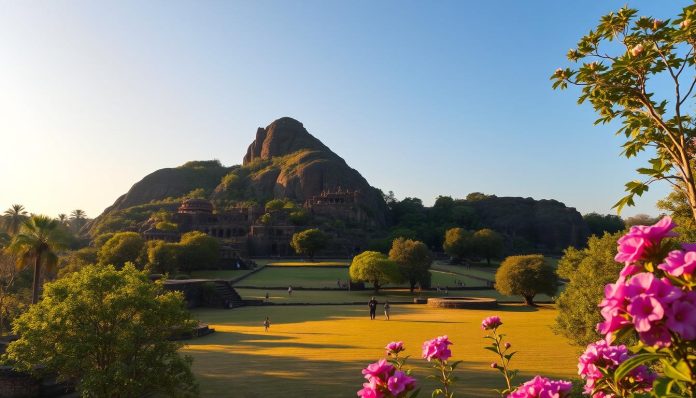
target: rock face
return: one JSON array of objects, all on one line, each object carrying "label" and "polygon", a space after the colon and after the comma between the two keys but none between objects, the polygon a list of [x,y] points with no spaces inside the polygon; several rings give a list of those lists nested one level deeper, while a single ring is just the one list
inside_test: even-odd
[{"label": "rock face", "polygon": [[268,160],[274,157],[284,156],[302,150],[326,152],[333,154],[333,152],[320,141],[309,133],[299,121],[288,117],[284,117],[276,120],[265,128],[258,128],[256,135],[256,139],[249,145],[247,152],[243,160],[243,165],[247,165],[256,159]]},{"label": "rock face", "polygon": [[493,229],[514,238],[521,238],[533,245],[533,249],[557,253],[570,246],[578,247],[584,245],[589,235],[589,230],[581,215],[576,209],[567,207],[562,203],[555,200],[535,200],[531,198],[511,197],[493,197],[467,202],[468,205],[474,208],[478,221],[481,226]]}]

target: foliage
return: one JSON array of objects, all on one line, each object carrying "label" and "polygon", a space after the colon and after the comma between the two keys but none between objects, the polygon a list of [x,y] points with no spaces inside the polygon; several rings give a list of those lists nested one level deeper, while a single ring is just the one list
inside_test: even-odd
[{"label": "foliage", "polygon": [[151,271],[154,272],[164,274],[172,274],[180,269],[183,249],[181,245],[177,243],[171,243],[158,240],[148,242],[147,248],[148,264]]},{"label": "foliage", "polygon": [[583,249],[568,248],[559,262],[557,272],[560,277],[568,280],[563,291],[556,301],[559,312],[555,322],[554,330],[571,340],[576,344],[584,346],[597,340],[599,336],[595,330],[595,325],[601,321],[601,316],[597,310],[597,305],[602,299],[605,285],[614,281],[618,277],[622,265],[613,260],[617,253],[616,242],[620,234],[606,234],[601,237],[593,236],[589,239],[587,248]]},{"label": "foliage", "polygon": [[409,284],[412,293],[418,283],[423,287],[430,287],[430,274],[429,270],[434,258],[426,245],[422,242],[404,238],[398,238],[393,241],[391,249],[389,252],[389,259],[395,262],[399,266],[399,270],[404,278]]},{"label": "foliage", "polygon": [[309,219],[309,215],[306,210],[302,209],[299,209],[294,211],[290,212],[289,217],[290,222],[294,225],[305,225],[308,223]]},{"label": "foliage", "polygon": [[290,244],[297,254],[307,254],[312,260],[317,252],[325,248],[329,242],[329,236],[320,230],[318,229],[309,229],[293,234]]},{"label": "foliage", "polygon": [[12,255],[0,250],[0,336],[2,336],[9,325],[20,313],[24,311],[26,304],[21,298],[16,289],[16,283],[20,278],[20,270],[16,265],[17,259]]},{"label": "foliage", "polygon": [[504,242],[501,235],[490,229],[482,229],[477,231],[473,234],[472,241],[473,250],[476,254],[486,258],[488,266],[490,264],[490,259],[499,257],[502,254]]},{"label": "foliage", "polygon": [[375,291],[378,291],[380,287],[388,283],[397,283],[402,280],[402,276],[396,263],[388,259],[388,257],[382,253],[371,251],[366,251],[354,257],[349,268],[349,274],[352,281],[357,282],[365,282],[372,283]]},{"label": "foliage", "polygon": [[[666,211],[678,226],[675,230],[680,236],[683,241],[690,242],[696,242],[696,222],[691,215],[691,211],[690,206],[686,197],[682,190],[674,189],[668,195],[667,197],[657,202],[657,208]],[[653,222],[647,222],[645,225],[655,223]]]},{"label": "foliage", "polygon": [[162,222],[159,222],[155,225],[156,229],[163,231],[167,231],[174,232],[178,231],[178,225],[175,223],[164,221],[160,221]]},{"label": "foliage", "polygon": [[12,236],[18,233],[22,225],[28,218],[28,214],[23,205],[19,204],[13,204],[9,209],[4,212],[5,219],[5,223],[4,227]]},{"label": "foliage", "polygon": [[79,270],[88,265],[95,264],[98,262],[98,250],[94,247],[86,247],[78,250],[74,250],[63,253],[59,256],[58,271],[58,278],[63,277],[73,272],[79,271]]},{"label": "foliage", "polygon": [[473,243],[473,233],[462,228],[453,228],[446,231],[443,247],[444,250],[447,254],[460,261],[472,253]]},{"label": "foliage", "polygon": [[496,354],[499,362],[492,362],[491,367],[498,370],[504,377],[506,384],[506,388],[495,391],[504,397],[513,392],[513,381],[519,371],[510,368],[510,362],[516,352],[511,350],[511,345],[508,341],[503,344],[504,334],[498,333],[498,329],[503,323],[499,316],[489,316],[482,321],[482,329],[492,331],[492,333],[483,337],[491,341],[490,345],[483,348]]},{"label": "foliage", "polygon": [[625,219],[625,224],[627,228],[638,225],[646,225],[653,224],[660,220],[660,217],[653,217],[649,215],[640,213]]},{"label": "foliage", "polygon": [[8,249],[17,257],[19,267],[25,267],[28,263],[33,262],[34,268],[34,273],[32,291],[32,304],[37,303],[41,286],[41,270],[53,271],[57,263],[58,259],[57,252],[66,247],[66,238],[61,227],[60,223],[56,220],[44,215],[33,215],[23,223],[22,227],[19,233],[15,235],[11,244]]},{"label": "foliage", "polygon": [[169,339],[173,332],[190,330],[194,324],[184,306],[182,294],[178,292],[163,292],[161,282],[152,283],[145,272],[139,272],[130,264],[119,271],[112,266],[89,266],[80,271],[46,285],[44,298],[17,319],[12,329],[20,338],[9,346],[3,359],[22,370],[36,372],[42,367],[47,371],[56,372],[60,379],[78,381],[78,387],[83,396],[117,397],[126,396],[141,396],[147,393],[157,392],[171,396],[193,396],[196,392],[195,380],[190,370],[190,359],[180,357],[177,350],[182,345]]},{"label": "foliage", "polygon": [[146,263],[144,258],[145,240],[137,232],[120,232],[115,234],[99,249],[97,254],[98,262],[104,265],[113,265],[118,268],[123,267],[126,263],[130,262],[141,267]]},{"label": "foliage", "polygon": [[285,206],[286,205],[286,201],[281,199],[272,199],[266,203],[265,208],[266,211],[269,212],[282,210]]},{"label": "foliage", "polygon": [[198,269],[207,269],[214,268],[218,263],[220,255],[220,245],[218,240],[204,233],[197,231],[193,231],[185,234],[180,238],[181,251],[179,261],[181,271],[189,272]]},{"label": "foliage", "polygon": [[611,214],[603,215],[594,212],[583,215],[583,217],[590,230],[591,235],[600,236],[604,235],[605,232],[612,233],[620,232],[626,228],[626,226],[623,219],[616,215]]},{"label": "foliage", "polygon": [[552,297],[556,294],[558,286],[558,278],[553,267],[545,262],[543,255],[523,255],[521,256],[511,256],[506,258],[496,272],[495,281],[496,290],[503,295],[519,295],[523,297],[527,305],[534,305],[533,300],[537,294],[545,294]]},{"label": "foliage", "polygon": [[73,232],[77,235],[79,235],[82,228],[87,222],[87,217],[86,212],[80,209],[76,209],[71,212],[69,220],[69,224]]},{"label": "foliage", "polygon": [[[626,205],[633,206],[635,196],[647,191],[652,181],[667,181],[682,189],[689,201],[692,217],[696,220],[696,185],[690,162],[693,152],[692,144],[694,120],[687,112],[695,106],[691,95],[696,84],[693,55],[696,43],[696,27],[692,22],[696,5],[686,6],[679,18],[664,21],[648,17],[636,18],[637,11],[626,7],[602,17],[598,26],[580,39],[576,48],[569,51],[566,57],[573,62],[584,62],[576,69],[557,69],[551,78],[554,88],[566,89],[569,84],[582,87],[578,103],[589,102],[600,117],[595,123],[608,123],[617,118],[622,122],[617,134],[626,136],[622,154],[629,159],[648,149],[657,148],[647,166],[636,170],[644,178],[626,183],[627,195],[614,205],[619,211]],[[652,91],[649,82],[662,81],[673,87],[661,95]]]}]

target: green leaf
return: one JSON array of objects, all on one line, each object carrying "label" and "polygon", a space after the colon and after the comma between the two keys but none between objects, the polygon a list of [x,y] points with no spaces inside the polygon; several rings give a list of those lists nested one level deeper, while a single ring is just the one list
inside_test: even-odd
[{"label": "green leaf", "polygon": [[662,363],[664,367],[664,375],[672,379],[689,382],[693,382],[692,376],[688,365],[685,360],[681,360],[674,366],[666,361],[663,360]]},{"label": "green leaf", "polygon": [[421,388],[417,388],[419,389],[414,390],[409,397],[410,398],[415,398],[420,394]]},{"label": "green leaf", "polygon": [[516,355],[516,351],[509,354],[507,354],[503,357],[509,361],[510,361],[512,357],[513,357],[515,353]]},{"label": "green leaf", "polygon": [[628,359],[619,365],[614,374],[614,380],[615,384],[619,384],[619,382],[633,370],[639,366],[645,364],[655,361],[664,357],[665,356],[661,354],[647,353],[643,353],[634,356]]},{"label": "green leaf", "polygon": [[496,348],[494,347],[487,346],[483,348],[497,354],[498,352]]}]

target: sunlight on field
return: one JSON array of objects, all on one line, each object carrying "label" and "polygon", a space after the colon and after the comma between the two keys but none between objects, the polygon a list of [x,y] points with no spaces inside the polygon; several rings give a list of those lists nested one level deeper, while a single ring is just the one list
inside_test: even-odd
[{"label": "sunlight on field", "polygon": [[351,263],[348,261],[328,261],[306,262],[302,261],[292,262],[281,261],[279,262],[269,262],[266,266],[273,267],[348,267]]},{"label": "sunlight on field", "polygon": [[[504,331],[518,352],[514,365],[523,371],[518,383],[538,372],[553,377],[572,378],[576,373],[577,350],[560,337],[553,334],[549,327],[556,313],[552,307],[528,308],[520,306],[506,305],[495,311],[431,309],[423,306],[393,306],[392,321],[385,321],[381,315],[376,321],[369,321],[366,306],[331,306],[249,307],[232,310],[195,310],[194,316],[216,328],[216,333],[191,342],[183,351],[194,357],[194,371],[201,385],[202,395],[206,397],[226,396],[245,397],[353,397],[362,383],[361,368],[384,355],[383,345],[394,340],[403,340],[411,357],[410,365],[423,384],[428,371],[420,357],[420,346],[424,340],[446,333],[455,344],[452,348],[455,359],[464,361],[458,373],[460,380],[456,388],[457,397],[495,397],[490,388],[501,387],[497,372],[489,368],[493,353],[482,349],[484,332],[480,328],[480,320],[491,313],[499,314],[504,320]],[[265,333],[262,324],[264,317],[269,316],[272,323],[269,333]]]}]

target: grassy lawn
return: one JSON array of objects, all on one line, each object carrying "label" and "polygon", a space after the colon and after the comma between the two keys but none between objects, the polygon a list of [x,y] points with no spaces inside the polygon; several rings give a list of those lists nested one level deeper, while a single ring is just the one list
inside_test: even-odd
[{"label": "grassy lawn", "polygon": [[193,271],[191,274],[191,278],[212,279],[217,279],[230,280],[244,275],[250,272],[252,270],[203,270],[199,271]]},{"label": "grassy lawn", "polygon": [[350,265],[350,261],[317,261],[313,262],[309,261],[272,261],[267,263],[267,266],[278,267],[347,267]]},{"label": "grassy lawn", "polygon": [[[372,290],[354,291],[316,291],[294,290],[292,296],[288,296],[287,291],[283,290],[268,290],[271,303],[287,304],[298,303],[324,303],[339,304],[344,303],[367,302],[373,294],[381,302],[388,301],[412,302],[414,298],[419,296],[428,297],[446,297],[443,292],[439,293],[435,291],[425,291],[420,294],[416,292],[412,294],[408,289],[390,290],[381,290],[376,296]],[[502,296],[494,290],[465,290],[459,291],[449,290],[449,296],[493,297],[499,300],[521,302],[521,297]],[[245,299],[263,300],[267,290],[263,289],[238,288],[234,289]],[[547,301],[551,299],[544,295],[538,295],[535,300],[542,301]]]},{"label": "grassy lawn", "polygon": [[[352,306],[248,307],[232,310],[194,310],[194,316],[216,328],[215,334],[191,341],[183,351],[194,358],[193,369],[200,383],[202,397],[353,397],[363,382],[361,368],[383,357],[385,344],[394,340],[403,340],[411,359],[408,365],[425,388],[421,396],[429,396],[432,385],[425,377],[429,372],[420,356],[420,347],[424,340],[446,334],[454,343],[452,349],[455,360],[463,360],[457,371],[459,380],[455,388],[456,397],[496,397],[491,388],[500,388],[502,379],[489,365],[494,360],[493,354],[482,348],[484,341],[480,321],[492,311],[431,309],[424,306],[396,306],[392,308],[392,321],[387,321],[380,317],[374,321],[369,320],[366,307]],[[518,352],[514,360],[514,366],[521,369],[518,384],[538,373],[553,377],[571,378],[575,376],[578,351],[562,338],[553,334],[549,328],[557,311],[550,306],[533,309],[519,306],[504,306],[494,312],[503,318],[503,329]],[[265,334],[262,324],[265,315],[273,321],[270,331]]]}]

